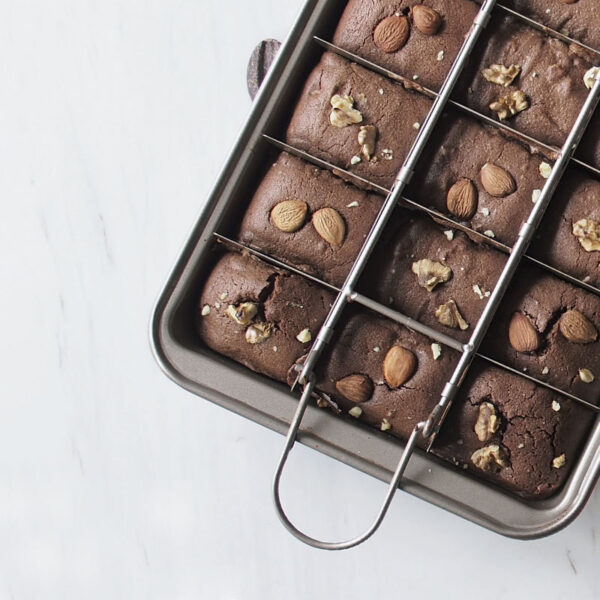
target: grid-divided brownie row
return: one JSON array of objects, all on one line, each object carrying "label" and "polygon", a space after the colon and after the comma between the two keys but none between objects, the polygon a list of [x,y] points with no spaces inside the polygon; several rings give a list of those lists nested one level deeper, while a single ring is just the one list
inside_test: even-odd
[{"label": "grid-divided brownie row", "polygon": [[[478,359],[464,382],[434,451],[441,457],[527,497],[544,497],[557,490],[567,477],[594,413],[556,393]],[[390,187],[432,103],[427,97],[391,82],[327,52],[304,86],[287,132],[288,143],[385,187]],[[406,437],[417,422],[428,415],[458,361],[459,354],[397,324],[352,307],[346,313],[317,369],[319,401],[394,435]],[[506,256],[436,224],[424,215],[398,208],[360,283],[360,292],[461,341],[468,340],[504,265]],[[275,269],[247,255],[225,254],[217,263],[204,287],[197,311],[197,329],[209,347],[277,380],[286,381],[293,365],[301,363],[331,306],[335,295],[299,276]],[[352,186],[329,173],[282,153],[263,179],[238,230],[240,241],[332,284],[341,286],[381,206],[381,197]],[[448,112],[409,193],[414,200],[441,210],[489,236],[512,245],[552,164],[543,152],[469,118]],[[522,269],[509,291],[482,349],[487,355],[594,402],[600,388],[594,374],[600,372],[597,328],[600,324],[600,299],[536,269]],[[458,50],[465,32],[444,17],[437,24],[426,9],[415,21],[417,2],[350,2],[338,29],[381,51],[381,42],[397,45],[399,40],[363,31],[378,6],[378,24],[387,18],[405,19],[412,28],[397,53],[404,69],[438,48],[435,60],[440,64]],[[563,182],[565,212],[555,203],[540,236],[548,232],[552,239],[539,238],[549,262],[580,278],[595,282],[596,272],[588,231],[581,239],[569,232],[563,216],[584,212],[591,221],[598,204],[594,179],[580,179],[574,170]],[[471,1],[427,2],[427,10],[455,5],[452,14],[465,17],[478,9]],[[443,67],[434,65],[423,75],[434,83],[446,75]],[[577,242],[563,253],[552,240]]]}]

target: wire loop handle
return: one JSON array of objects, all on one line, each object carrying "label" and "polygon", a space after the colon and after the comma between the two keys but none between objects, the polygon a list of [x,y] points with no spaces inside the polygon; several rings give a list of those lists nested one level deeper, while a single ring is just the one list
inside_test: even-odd
[{"label": "wire loop handle", "polygon": [[416,446],[417,440],[425,426],[425,421],[416,425],[403,451],[393,476],[389,484],[384,501],[373,523],[367,531],[356,537],[345,541],[337,542],[325,542],[309,536],[298,529],[290,520],[283,508],[280,496],[280,480],[289,455],[296,441],[296,436],[301,422],[311,397],[315,384],[314,374],[311,376],[305,387],[288,432],[285,445],[276,470],[273,483],[273,497],[276,510],[281,521],[288,531],[302,542],[316,548],[326,550],[342,550],[351,548],[364,542],[374,534],[381,524],[389,508],[410,459]]}]

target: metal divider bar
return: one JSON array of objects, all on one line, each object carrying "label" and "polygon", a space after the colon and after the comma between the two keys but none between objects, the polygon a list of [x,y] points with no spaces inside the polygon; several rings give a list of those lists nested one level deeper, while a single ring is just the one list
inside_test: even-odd
[{"label": "metal divider bar", "polygon": [[[358,304],[382,316],[405,326],[431,339],[459,352],[463,352],[465,345],[461,342],[413,319],[402,313],[394,310],[361,294],[354,292],[350,299],[354,303]],[[333,292],[340,293],[341,289],[323,280],[303,271],[295,266],[284,262],[263,252],[215,232],[214,236],[217,240],[238,250],[245,251],[269,264],[293,273]],[[478,352],[475,356],[519,377],[524,378],[539,386],[550,390],[575,402],[582,406],[600,414],[600,407],[555,386]]]},{"label": "metal divider bar", "polygon": [[[383,195],[388,195],[390,190],[353,173],[270,136],[264,134],[263,138],[277,148],[331,172],[341,174],[347,179],[365,185]],[[417,211],[427,213],[430,217],[444,222],[450,227],[458,230],[472,237],[476,237],[484,244],[506,254],[510,254],[511,247],[487,236],[450,218],[445,214],[416,202],[403,195],[399,202],[400,205],[404,204]],[[556,276],[586,290],[600,297],[600,289],[527,254],[524,258]]]},{"label": "metal divider bar", "polygon": [[[412,79],[397,73],[359,56],[332,43],[314,35],[314,40],[325,49],[334,53],[369,70],[401,84],[432,99],[437,97],[438,93],[416,82]],[[560,154],[561,149],[545,143],[517,130],[506,124],[454,100],[450,98],[447,103],[454,108],[482,122],[495,128],[506,132],[526,143],[537,146],[549,152],[554,160]],[[571,157],[571,162],[600,177],[600,169],[575,157]]]},{"label": "metal divider bar", "polygon": [[431,438],[431,446],[464,377],[479,348],[511,280],[533,237],[564,173],[571,157],[582,138],[600,98],[600,72],[568,137],[536,204],[527,221],[522,228],[501,275],[475,328],[468,346],[469,350],[464,353],[442,394],[439,404],[432,411],[428,425],[423,432],[426,437]]}]

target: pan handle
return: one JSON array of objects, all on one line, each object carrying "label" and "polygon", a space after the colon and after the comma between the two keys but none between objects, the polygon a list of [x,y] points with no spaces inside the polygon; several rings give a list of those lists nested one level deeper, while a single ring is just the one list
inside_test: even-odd
[{"label": "pan handle", "polygon": [[344,550],[358,545],[364,542],[374,534],[381,524],[386,514],[410,459],[414,451],[419,437],[427,427],[427,421],[418,423],[413,430],[403,451],[393,476],[389,484],[384,501],[375,520],[368,530],[356,537],[345,541],[337,542],[328,542],[315,539],[302,532],[290,521],[283,508],[280,496],[280,480],[289,455],[296,441],[297,433],[315,385],[315,378],[312,374],[305,386],[297,409],[289,428],[284,448],[275,473],[273,484],[273,497],[278,516],[283,524],[291,534],[304,543],[313,547],[325,550]]}]

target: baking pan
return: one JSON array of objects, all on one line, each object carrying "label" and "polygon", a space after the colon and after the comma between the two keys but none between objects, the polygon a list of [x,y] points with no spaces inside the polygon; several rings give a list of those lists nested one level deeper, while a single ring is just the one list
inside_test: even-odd
[{"label": "baking pan", "polygon": [[[193,328],[193,315],[201,284],[214,260],[215,232],[228,234],[228,223],[234,223],[263,169],[266,157],[274,149],[264,135],[277,136],[285,124],[306,76],[322,52],[322,47],[315,42],[315,37],[328,39],[346,3],[342,0],[307,0],[289,37],[282,47],[254,103],[252,111],[159,297],[153,313],[150,329],[151,344],[157,361],[167,376],[187,390],[280,433],[286,433],[298,405],[298,395],[279,383],[258,375],[203,346]],[[404,474],[402,490],[500,534],[521,539],[532,539],[552,534],[568,524],[582,510],[600,475],[600,423],[598,419],[566,484],[558,494],[547,500],[527,502],[484,482],[469,476],[421,451],[415,452]],[[309,405],[296,438],[302,443],[384,481],[390,481],[404,447],[402,441]]]}]

